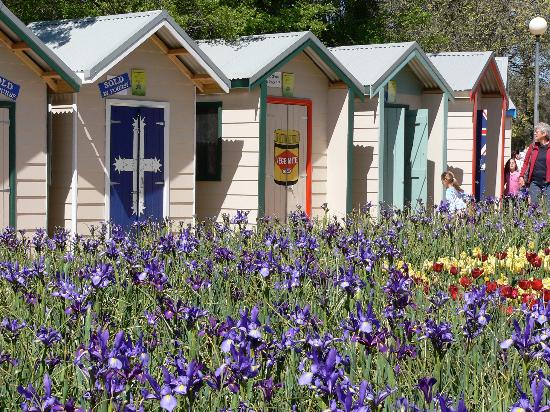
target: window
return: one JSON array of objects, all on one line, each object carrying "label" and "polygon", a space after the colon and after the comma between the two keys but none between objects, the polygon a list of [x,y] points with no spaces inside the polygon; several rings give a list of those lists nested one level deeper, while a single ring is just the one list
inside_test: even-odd
[{"label": "window", "polygon": [[221,102],[197,102],[196,119],[196,179],[199,181],[221,181],[221,176],[222,141],[221,134],[221,119],[222,107]]}]

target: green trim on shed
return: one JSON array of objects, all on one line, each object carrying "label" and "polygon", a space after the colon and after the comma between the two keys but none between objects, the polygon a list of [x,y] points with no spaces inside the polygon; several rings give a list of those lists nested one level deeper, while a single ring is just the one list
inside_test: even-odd
[{"label": "green trim on shed", "polygon": [[7,17],[4,13],[0,13],[0,20],[5,24],[23,41],[28,44],[29,47],[49,66],[65,81],[77,92],[80,90],[80,85],[63,70],[58,64],[53,61],[51,57],[46,54],[41,48],[36,45],[36,40],[30,38],[27,34],[14,24],[12,20]]},{"label": "green trim on shed", "polygon": [[355,100],[355,95],[353,90],[348,90],[348,131],[347,154],[347,180],[346,203],[346,212],[349,213],[353,210],[353,151],[354,129]]},{"label": "green trim on shed", "polygon": [[202,108],[217,108],[217,123],[218,121],[217,134],[218,145],[217,148],[218,160],[219,164],[217,167],[216,177],[211,177],[200,175],[197,169],[196,180],[199,181],[222,181],[222,146],[223,142],[222,135],[222,123],[223,125],[222,116],[223,111],[222,108],[222,101],[215,101],[213,102],[196,102],[196,106],[197,112]]},{"label": "green trim on shed", "polygon": [[[449,96],[446,91],[443,95],[443,114],[444,118],[443,131],[442,157],[442,169],[441,173],[442,173],[447,171],[447,160],[448,138],[448,110]],[[445,187],[442,190],[442,199],[445,199]],[[435,177],[437,180],[438,176]]]},{"label": "green trim on shed", "polygon": [[9,112],[9,183],[10,187],[9,198],[9,226],[16,228],[16,150],[16,118],[15,114],[16,110],[16,102],[0,101],[0,108],[7,108]]},{"label": "green trim on shed", "polygon": [[[289,62],[308,47],[312,49],[321,59],[328,66],[333,70],[348,87],[351,90],[356,94],[364,99],[364,94],[334,63],[310,38],[296,49],[286,56],[270,69],[250,84],[250,88],[252,89],[264,83],[271,75]],[[232,86],[233,88],[233,81]]]},{"label": "green trim on shed", "polygon": [[250,84],[249,83],[249,79],[233,79],[235,80],[231,80],[231,89],[248,88],[249,88]]},{"label": "green trim on shed", "polygon": [[267,116],[267,82],[263,81],[260,85],[260,96],[259,141],[259,155],[258,178],[258,218],[263,217],[265,213],[265,185],[266,163],[266,138]]},{"label": "green trim on shed", "polygon": [[384,90],[382,89],[378,94],[378,100],[379,133],[379,139],[378,156],[379,160],[378,171],[378,181],[379,185],[378,196],[378,204],[383,201],[385,197],[384,188],[384,176],[385,158],[384,154],[385,150],[385,118],[384,114],[385,108]]}]

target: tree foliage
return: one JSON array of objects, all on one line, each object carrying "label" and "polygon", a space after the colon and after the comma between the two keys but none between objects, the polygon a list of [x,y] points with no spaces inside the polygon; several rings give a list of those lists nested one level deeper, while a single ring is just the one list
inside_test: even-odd
[{"label": "tree foliage", "polygon": [[[416,40],[427,52],[491,50],[502,56],[508,56],[510,62],[509,91],[518,110],[518,117],[514,125],[515,146],[520,147],[530,140],[532,129],[534,76],[533,59],[534,41],[527,28],[529,20],[536,15],[549,16],[550,0],[413,0],[164,0],[43,0],[5,0],[6,4],[25,22],[71,18],[157,9],[166,9],[189,34],[195,39],[218,38],[234,39],[244,35],[276,32],[310,30],[329,46]],[[550,43],[543,38],[542,47],[541,119],[549,120],[550,112],[550,69],[547,58],[550,50]]]}]

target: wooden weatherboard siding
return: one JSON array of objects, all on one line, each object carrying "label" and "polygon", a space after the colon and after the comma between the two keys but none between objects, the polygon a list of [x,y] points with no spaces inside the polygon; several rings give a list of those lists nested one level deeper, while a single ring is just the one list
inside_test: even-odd
[{"label": "wooden weatherboard siding", "polygon": [[453,102],[449,103],[447,126],[447,162],[448,168],[452,171],[466,193],[472,194],[472,153],[473,121],[472,117],[473,107],[473,103],[468,99],[458,98]]},{"label": "wooden weatherboard siding", "polygon": [[220,218],[223,213],[234,215],[237,210],[246,210],[250,212],[249,216],[250,222],[255,222],[257,217],[260,120],[260,88],[249,91],[245,89],[233,89],[228,95],[202,96],[197,97],[201,102],[212,101],[222,101],[222,178],[220,182],[214,181],[197,181],[197,215],[199,219],[212,218]]},{"label": "wooden weatherboard siding", "polygon": [[[130,90],[127,96],[114,95],[110,98],[147,101],[166,102],[170,104],[169,123],[169,182],[170,186],[169,201],[169,217],[177,222],[191,222],[195,213],[194,201],[195,181],[195,87],[158,48],[152,41],[146,41],[109,71],[110,75],[116,75],[136,69],[144,69],[147,74],[147,95],[143,97],[132,96]],[[77,127],[78,141],[78,189],[77,232],[87,234],[91,225],[96,225],[105,220],[106,216],[105,181],[108,165],[105,164],[106,152],[106,101],[100,97],[97,83],[82,86],[78,96],[78,123]],[[66,207],[64,220],[71,219]],[[69,130],[64,129],[58,133],[65,133]],[[105,76],[98,81],[107,80]],[[60,139],[60,135],[53,138]]]},{"label": "wooden weatherboard siding", "polygon": [[[15,183],[14,188],[16,196],[12,203],[14,207],[12,222],[18,229],[26,230],[31,233],[37,228],[46,227],[47,222],[47,85],[0,42],[0,75],[20,85],[21,89],[15,106],[15,162],[12,172]],[[13,102],[0,94],[0,102]]]}]

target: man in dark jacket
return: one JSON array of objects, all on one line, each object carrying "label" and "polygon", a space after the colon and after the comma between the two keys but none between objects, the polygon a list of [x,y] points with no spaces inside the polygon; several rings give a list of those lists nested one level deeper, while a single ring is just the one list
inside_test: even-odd
[{"label": "man in dark jacket", "polygon": [[528,148],[520,175],[520,186],[528,185],[529,189],[529,194],[531,205],[537,205],[541,196],[550,206],[550,155],[549,151],[550,127],[547,123],[538,123],[535,127],[534,142]]}]

